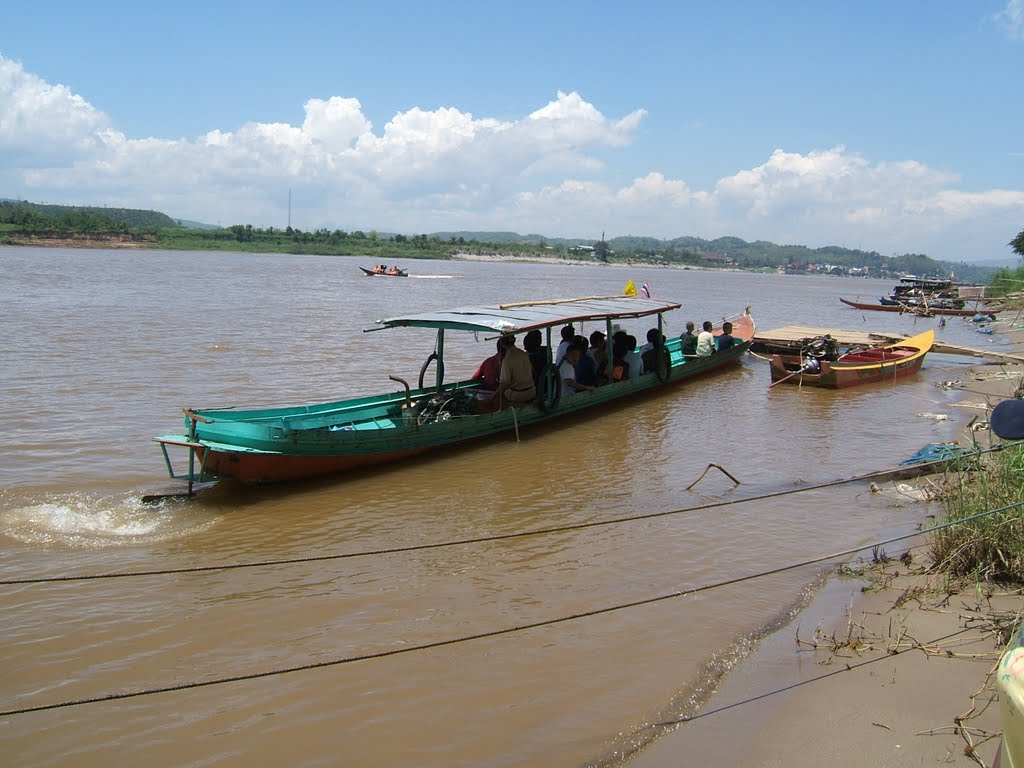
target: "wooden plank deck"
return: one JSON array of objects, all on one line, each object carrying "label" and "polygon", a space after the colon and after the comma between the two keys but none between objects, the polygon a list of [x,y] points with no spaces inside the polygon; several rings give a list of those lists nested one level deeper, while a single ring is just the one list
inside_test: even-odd
[{"label": "wooden plank deck", "polygon": [[755,344],[761,344],[765,346],[793,346],[805,339],[826,335],[830,335],[834,339],[842,346],[874,346],[894,343],[907,337],[903,334],[880,332],[868,332],[794,325],[771,330],[763,331],[758,330],[753,340]]}]

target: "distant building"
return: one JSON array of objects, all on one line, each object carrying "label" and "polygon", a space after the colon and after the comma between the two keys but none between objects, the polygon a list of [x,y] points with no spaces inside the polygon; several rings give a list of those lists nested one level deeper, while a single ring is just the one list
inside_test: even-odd
[{"label": "distant building", "polygon": [[714,254],[702,256],[703,260],[709,263],[725,266],[732,266],[736,264],[736,261],[732,258],[726,255]]}]

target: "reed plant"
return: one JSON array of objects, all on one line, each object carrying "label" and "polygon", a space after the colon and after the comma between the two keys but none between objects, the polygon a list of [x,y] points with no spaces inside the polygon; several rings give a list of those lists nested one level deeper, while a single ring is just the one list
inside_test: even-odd
[{"label": "reed plant", "polygon": [[[935,568],[953,577],[966,577],[977,581],[1024,584],[1024,505],[948,527],[932,534],[930,552]],[[988,456],[981,471],[956,473],[944,499],[947,521],[956,521],[990,510],[999,509],[1024,501],[1024,445],[1012,444]]]}]

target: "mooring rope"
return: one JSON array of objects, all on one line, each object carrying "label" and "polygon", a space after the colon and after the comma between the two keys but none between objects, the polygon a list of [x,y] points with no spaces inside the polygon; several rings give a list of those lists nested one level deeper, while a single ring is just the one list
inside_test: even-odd
[{"label": "mooring rope", "polygon": [[275,669],[139,690],[113,693],[47,704],[0,710],[0,717],[5,717],[106,701],[112,701],[258,679],[388,657],[419,651],[428,650],[550,626],[687,596],[805,567],[934,532],[1023,506],[1022,501],[910,533],[759,572],[669,593],[553,618],[452,638],[398,648]]},{"label": "mooring rope", "polygon": [[[725,500],[677,509],[507,533],[389,548],[248,562],[108,573],[0,579],[0,586],[6,586],[85,581],[120,578],[174,575],[321,562],[335,560],[396,554],[554,534],[635,522],[741,504],[834,487],[850,483],[871,480],[879,476],[893,474],[894,470],[883,470],[849,478],[736,499]],[[1001,449],[1001,445],[963,455],[964,460]]]}]

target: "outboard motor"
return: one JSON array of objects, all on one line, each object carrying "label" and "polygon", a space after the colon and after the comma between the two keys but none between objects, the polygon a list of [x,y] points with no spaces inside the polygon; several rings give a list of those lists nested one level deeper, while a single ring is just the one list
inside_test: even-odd
[{"label": "outboard motor", "polygon": [[812,358],[818,361],[825,360],[830,361],[834,361],[838,359],[840,355],[838,344],[830,335],[826,335],[814,338],[804,344],[802,351],[802,356],[806,358]]}]

